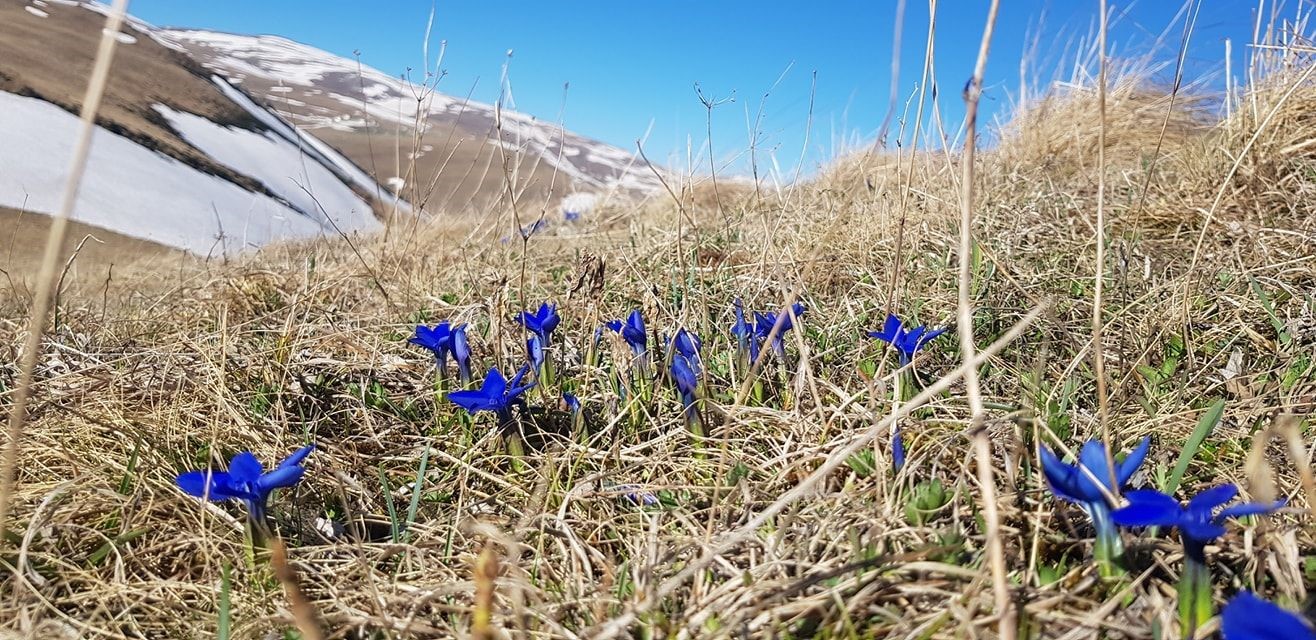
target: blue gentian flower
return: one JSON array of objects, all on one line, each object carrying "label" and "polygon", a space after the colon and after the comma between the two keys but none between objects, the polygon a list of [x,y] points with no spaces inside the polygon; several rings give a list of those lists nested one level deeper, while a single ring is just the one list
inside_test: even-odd
[{"label": "blue gentian flower", "polygon": [[731,333],[737,340],[738,353],[742,359],[749,355],[750,349],[750,343],[754,333],[753,327],[746,320],[741,299],[738,296],[734,301],[734,308],[735,322],[731,328]]},{"label": "blue gentian flower", "polygon": [[563,403],[571,414],[578,414],[581,410],[581,404],[578,398],[572,394],[564,392],[562,396]]},{"label": "blue gentian flower", "polygon": [[[1112,475],[1107,464],[1106,450],[1101,441],[1095,439],[1087,441],[1082,447],[1079,454],[1079,464],[1065,464],[1046,446],[1040,446],[1041,460],[1044,474],[1053,493],[1058,497],[1080,505],[1095,503],[1107,504],[1105,495],[1118,493],[1117,488],[1122,488],[1134,474],[1149,452],[1150,440],[1148,435],[1118,464],[1114,475],[1116,486],[1111,485]],[[1083,470],[1079,465],[1086,468],[1096,480]]]},{"label": "blue gentian flower", "polygon": [[547,228],[550,222],[546,219],[539,219],[532,223],[521,228],[520,232],[523,238],[528,238],[532,236],[536,233]]},{"label": "blue gentian flower", "polygon": [[532,368],[536,371],[544,371],[544,366],[546,362],[545,345],[545,339],[536,334],[531,334],[527,341],[527,354]]},{"label": "blue gentian flower", "polygon": [[1260,598],[1248,591],[1243,591],[1230,600],[1221,613],[1221,629],[1224,640],[1316,640],[1316,632],[1302,617],[1266,600]]},{"label": "blue gentian flower", "polygon": [[1091,517],[1096,533],[1095,554],[1101,571],[1108,576],[1118,574],[1117,562],[1123,551],[1122,542],[1111,516],[1111,509],[1105,494],[1116,494],[1122,489],[1145,459],[1150,447],[1150,437],[1146,437],[1117,465],[1113,477],[1107,462],[1106,447],[1098,440],[1089,440],[1080,449],[1078,464],[1065,464],[1048,447],[1040,446],[1040,453],[1043,472],[1052,491],[1058,497],[1078,505]]},{"label": "blue gentian flower", "polygon": [[693,424],[697,423],[698,419],[695,409],[695,403],[697,399],[698,375],[694,366],[688,358],[677,352],[672,358],[671,369],[671,376],[683,405],[688,423]]},{"label": "blue gentian flower", "polygon": [[1133,491],[1126,493],[1128,505],[1113,512],[1114,521],[1121,526],[1138,527],[1161,526],[1178,528],[1187,556],[1205,562],[1205,545],[1226,533],[1223,522],[1228,518],[1272,513],[1284,505],[1284,501],[1269,503],[1243,503],[1221,508],[1238,495],[1238,488],[1232,484],[1224,484],[1207,489],[1190,499],[1185,508],[1173,497],[1152,489]]},{"label": "blue gentian flower", "polygon": [[517,320],[530,332],[542,338],[545,348],[551,344],[551,335],[560,323],[560,317],[556,310],[556,306],[543,302],[536,312],[522,312]]},{"label": "blue gentian flower", "polygon": [[459,375],[463,384],[469,384],[471,378],[470,359],[471,353],[467,336],[467,324],[462,324],[452,330],[452,352],[459,368]]},{"label": "blue gentian flower", "polygon": [[1130,491],[1126,495],[1128,505],[1113,512],[1113,519],[1119,525],[1136,527],[1157,526],[1174,527],[1178,529],[1184,550],[1185,559],[1178,589],[1178,613],[1187,638],[1210,619],[1213,613],[1211,576],[1205,555],[1205,547],[1211,541],[1225,534],[1224,519],[1269,513],[1283,506],[1282,501],[1269,504],[1259,503],[1245,503],[1223,507],[1239,493],[1234,484],[1225,484],[1207,489],[1190,499],[1186,507],[1170,496],[1155,490]]},{"label": "blue gentian flower", "polygon": [[268,498],[275,489],[292,487],[300,481],[305,472],[302,462],[314,449],[315,445],[307,445],[283,460],[273,470],[266,472],[260,462],[252,453],[245,451],[238,453],[232,458],[227,471],[198,470],[185,472],[177,476],[176,483],[186,494],[215,501],[238,499],[246,502],[250,521],[261,525],[265,523]]},{"label": "blue gentian flower", "polygon": [[469,364],[470,352],[466,334],[467,325],[463,323],[454,327],[450,323],[445,321],[434,326],[418,325],[412,338],[408,342],[422,347],[432,352],[435,356],[440,373],[446,372],[449,354],[454,356],[462,373],[463,381],[469,381]]},{"label": "blue gentian flower", "polygon": [[929,331],[925,326],[918,326],[911,329],[906,329],[901,321],[893,314],[888,314],[882,330],[867,332],[869,337],[884,341],[895,347],[900,356],[901,366],[907,365],[920,349],[937,337],[945,333],[946,329],[938,329]]},{"label": "blue gentian flower", "polygon": [[620,334],[636,355],[643,355],[647,348],[647,335],[646,328],[639,310],[633,310],[625,320],[616,320],[607,322],[606,326],[613,331]]},{"label": "blue gentian flower", "polygon": [[898,425],[893,426],[891,447],[892,453],[892,458],[895,471],[899,471],[904,465],[906,458],[906,452],[901,432]]},{"label": "blue gentian flower", "polygon": [[473,415],[482,411],[489,411],[498,414],[501,423],[508,423],[511,418],[511,407],[523,393],[534,387],[536,383],[521,385],[523,379],[530,369],[530,365],[524,365],[509,384],[496,367],[489,370],[480,390],[461,390],[448,393],[447,398]]},{"label": "blue gentian flower", "polygon": [[[754,329],[756,336],[760,339],[767,339],[779,320],[778,313],[774,312],[754,312],[755,320]],[[784,334],[794,328],[790,313],[784,313],[780,320],[781,326],[773,337],[771,344],[771,348],[778,357],[784,359],[785,355],[784,340]],[[795,318],[801,317],[808,309],[801,303],[796,303],[791,306]]]},{"label": "blue gentian flower", "polygon": [[633,505],[643,507],[660,505],[660,499],[653,493],[646,491],[642,491],[638,485],[630,484],[623,484],[612,487],[613,490],[623,492],[621,496],[622,498]]},{"label": "blue gentian flower", "polygon": [[675,334],[670,344],[674,357],[684,357],[697,376],[702,369],[700,354],[702,343],[698,335],[681,327]]}]

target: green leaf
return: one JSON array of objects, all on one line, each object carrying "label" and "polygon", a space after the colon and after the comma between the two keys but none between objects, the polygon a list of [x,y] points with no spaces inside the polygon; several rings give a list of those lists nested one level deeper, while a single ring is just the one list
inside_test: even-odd
[{"label": "green leaf", "polygon": [[1201,417],[1197,425],[1181,450],[1175,466],[1166,485],[1162,490],[1166,494],[1173,495],[1186,472],[1189,463],[1207,437],[1222,419],[1225,402],[1223,398],[1216,400]]},{"label": "green leaf", "polygon": [[415,521],[417,514],[424,483],[424,479],[431,450],[428,442],[422,455],[417,473],[413,490],[404,525],[404,530],[409,535],[409,529]]}]

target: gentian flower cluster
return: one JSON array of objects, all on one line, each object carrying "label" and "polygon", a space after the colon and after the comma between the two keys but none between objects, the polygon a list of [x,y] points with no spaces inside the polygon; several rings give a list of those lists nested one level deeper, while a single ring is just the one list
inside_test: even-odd
[{"label": "gentian flower cluster", "polygon": [[1150,437],[1146,437],[1112,471],[1108,464],[1106,447],[1098,440],[1089,440],[1081,448],[1077,464],[1065,464],[1046,446],[1039,447],[1043,472],[1052,491],[1057,497],[1079,505],[1090,517],[1096,530],[1095,555],[1102,570],[1106,575],[1118,574],[1117,562],[1122,554],[1122,543],[1112,518],[1108,497],[1119,493],[1145,459],[1150,447]]},{"label": "gentian flower cluster", "polygon": [[443,322],[431,327],[422,324],[415,328],[415,335],[407,341],[428,350],[435,355],[437,366],[441,374],[446,372],[448,359],[450,355],[455,359],[458,365],[460,378],[464,384],[468,384],[471,378],[470,363],[470,350],[466,332],[467,325],[463,323],[454,327],[448,322]]},{"label": "gentian flower cluster", "polygon": [[247,505],[249,521],[258,527],[265,528],[268,499],[275,489],[293,487],[302,479],[305,470],[301,463],[314,449],[315,445],[307,445],[283,460],[272,470],[266,472],[260,462],[252,453],[245,451],[236,454],[231,460],[227,471],[199,470],[186,472],[177,476],[176,483],[186,494],[214,501],[233,499],[242,500]]}]

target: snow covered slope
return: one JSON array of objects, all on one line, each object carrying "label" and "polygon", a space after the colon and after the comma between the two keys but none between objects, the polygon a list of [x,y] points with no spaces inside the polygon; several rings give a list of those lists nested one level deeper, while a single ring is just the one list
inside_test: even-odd
[{"label": "snow covered slope", "polygon": [[[248,36],[197,30],[162,30],[160,35],[191,52],[203,65],[239,84],[255,97],[297,125],[326,132],[324,138],[374,129],[390,148],[395,137],[410,141],[417,127],[422,131],[424,146],[408,154],[444,159],[449,150],[443,148],[448,139],[473,140],[496,149],[499,145],[533,159],[533,165],[557,182],[559,194],[569,190],[614,190],[653,194],[662,188],[653,171],[631,152],[563,130],[556,122],[545,122],[517,112],[503,111],[499,127],[494,106],[451,97],[316,48],[275,36]],[[380,171],[380,181],[406,180],[405,176],[386,175]],[[397,137],[391,133],[400,128],[408,131]],[[390,160],[387,165],[393,171],[399,163]],[[356,157],[363,167],[370,163]]]},{"label": "snow covered slope", "polygon": [[[80,222],[198,254],[230,253],[278,240],[338,235],[379,228],[377,213],[395,205],[393,195],[337,151],[292,126],[198,64],[147,25],[135,19],[124,26],[84,180],[73,215]],[[104,19],[104,6],[60,0],[0,0],[0,207],[49,214],[57,210],[79,126],[78,105]]]}]

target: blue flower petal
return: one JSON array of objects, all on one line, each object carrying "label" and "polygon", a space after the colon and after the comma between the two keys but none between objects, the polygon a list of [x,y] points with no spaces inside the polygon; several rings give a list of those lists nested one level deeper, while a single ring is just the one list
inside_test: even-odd
[{"label": "blue flower petal", "polygon": [[1183,510],[1177,500],[1158,491],[1148,489],[1126,492],[1125,497],[1130,504],[1112,512],[1113,520],[1119,525],[1129,527],[1165,526],[1178,526],[1183,518]]},{"label": "blue flower petal", "polygon": [[892,440],[891,444],[893,465],[895,470],[898,471],[904,466],[906,458],[906,452],[901,432],[897,424],[892,431]]},{"label": "blue flower petal", "polygon": [[303,466],[287,466],[278,468],[261,476],[257,483],[257,487],[260,493],[267,494],[273,489],[291,487],[300,481],[305,471]]},{"label": "blue flower petal", "polygon": [[1188,511],[1210,511],[1232,500],[1237,496],[1238,490],[1234,484],[1223,484],[1204,490],[1189,500],[1187,507]]},{"label": "blue flower petal", "polygon": [[1079,460],[1083,468],[1078,469],[1076,477],[1076,488],[1085,499],[1090,502],[1105,501],[1105,496],[1101,487],[1112,493],[1110,484],[1112,480],[1111,471],[1107,463],[1106,448],[1099,440],[1093,439],[1084,443],[1079,454]]},{"label": "blue flower petal", "polygon": [[1040,446],[1040,453],[1043,472],[1052,491],[1056,496],[1071,502],[1086,503],[1086,499],[1078,495],[1074,488],[1074,476],[1077,471],[1075,466],[1064,463],[1048,447]]},{"label": "blue flower petal", "polygon": [[256,482],[264,470],[258,459],[250,452],[244,451],[235,455],[229,465],[228,473],[232,484],[236,486],[246,485]]},{"label": "blue flower petal", "polygon": [[1224,508],[1212,519],[1218,523],[1223,521],[1228,518],[1236,518],[1256,515],[1269,514],[1285,506],[1285,500],[1280,500],[1273,503],[1244,503]]},{"label": "blue flower petal", "polygon": [[902,329],[902,322],[893,314],[889,314],[884,323],[882,330],[878,332],[870,332],[870,336],[893,344],[900,333]]},{"label": "blue flower petal", "polygon": [[1221,630],[1224,640],[1316,640],[1316,631],[1298,615],[1260,598],[1245,590],[1236,596],[1221,611]]},{"label": "blue flower petal", "polygon": [[1130,452],[1117,466],[1117,479],[1121,487],[1126,484],[1133,475],[1144,460],[1149,451],[1151,440],[1151,436],[1146,436],[1133,451]]},{"label": "blue flower petal", "polygon": [[189,495],[200,498],[208,498],[212,500],[223,500],[229,497],[226,493],[217,489],[217,487],[228,482],[228,474],[224,472],[188,471],[177,476],[176,482],[180,489]]},{"label": "blue flower petal", "polygon": [[[503,395],[507,388],[507,382],[505,378],[497,368],[493,366],[487,374],[480,391],[489,397],[495,397]],[[522,374],[518,374],[517,381],[519,381]]]},{"label": "blue flower petal", "polygon": [[316,449],[315,445],[311,444],[303,447],[289,456],[279,463],[278,467],[281,468],[292,466],[300,465],[310,453]]},{"label": "blue flower petal", "polygon": [[919,326],[898,337],[897,342],[897,346],[909,356],[913,356],[918,349],[921,339],[927,328],[923,326]]},{"label": "blue flower petal", "polygon": [[581,404],[578,398],[572,394],[564,392],[562,395],[563,402],[570,413],[575,414],[580,412],[581,408]]}]

